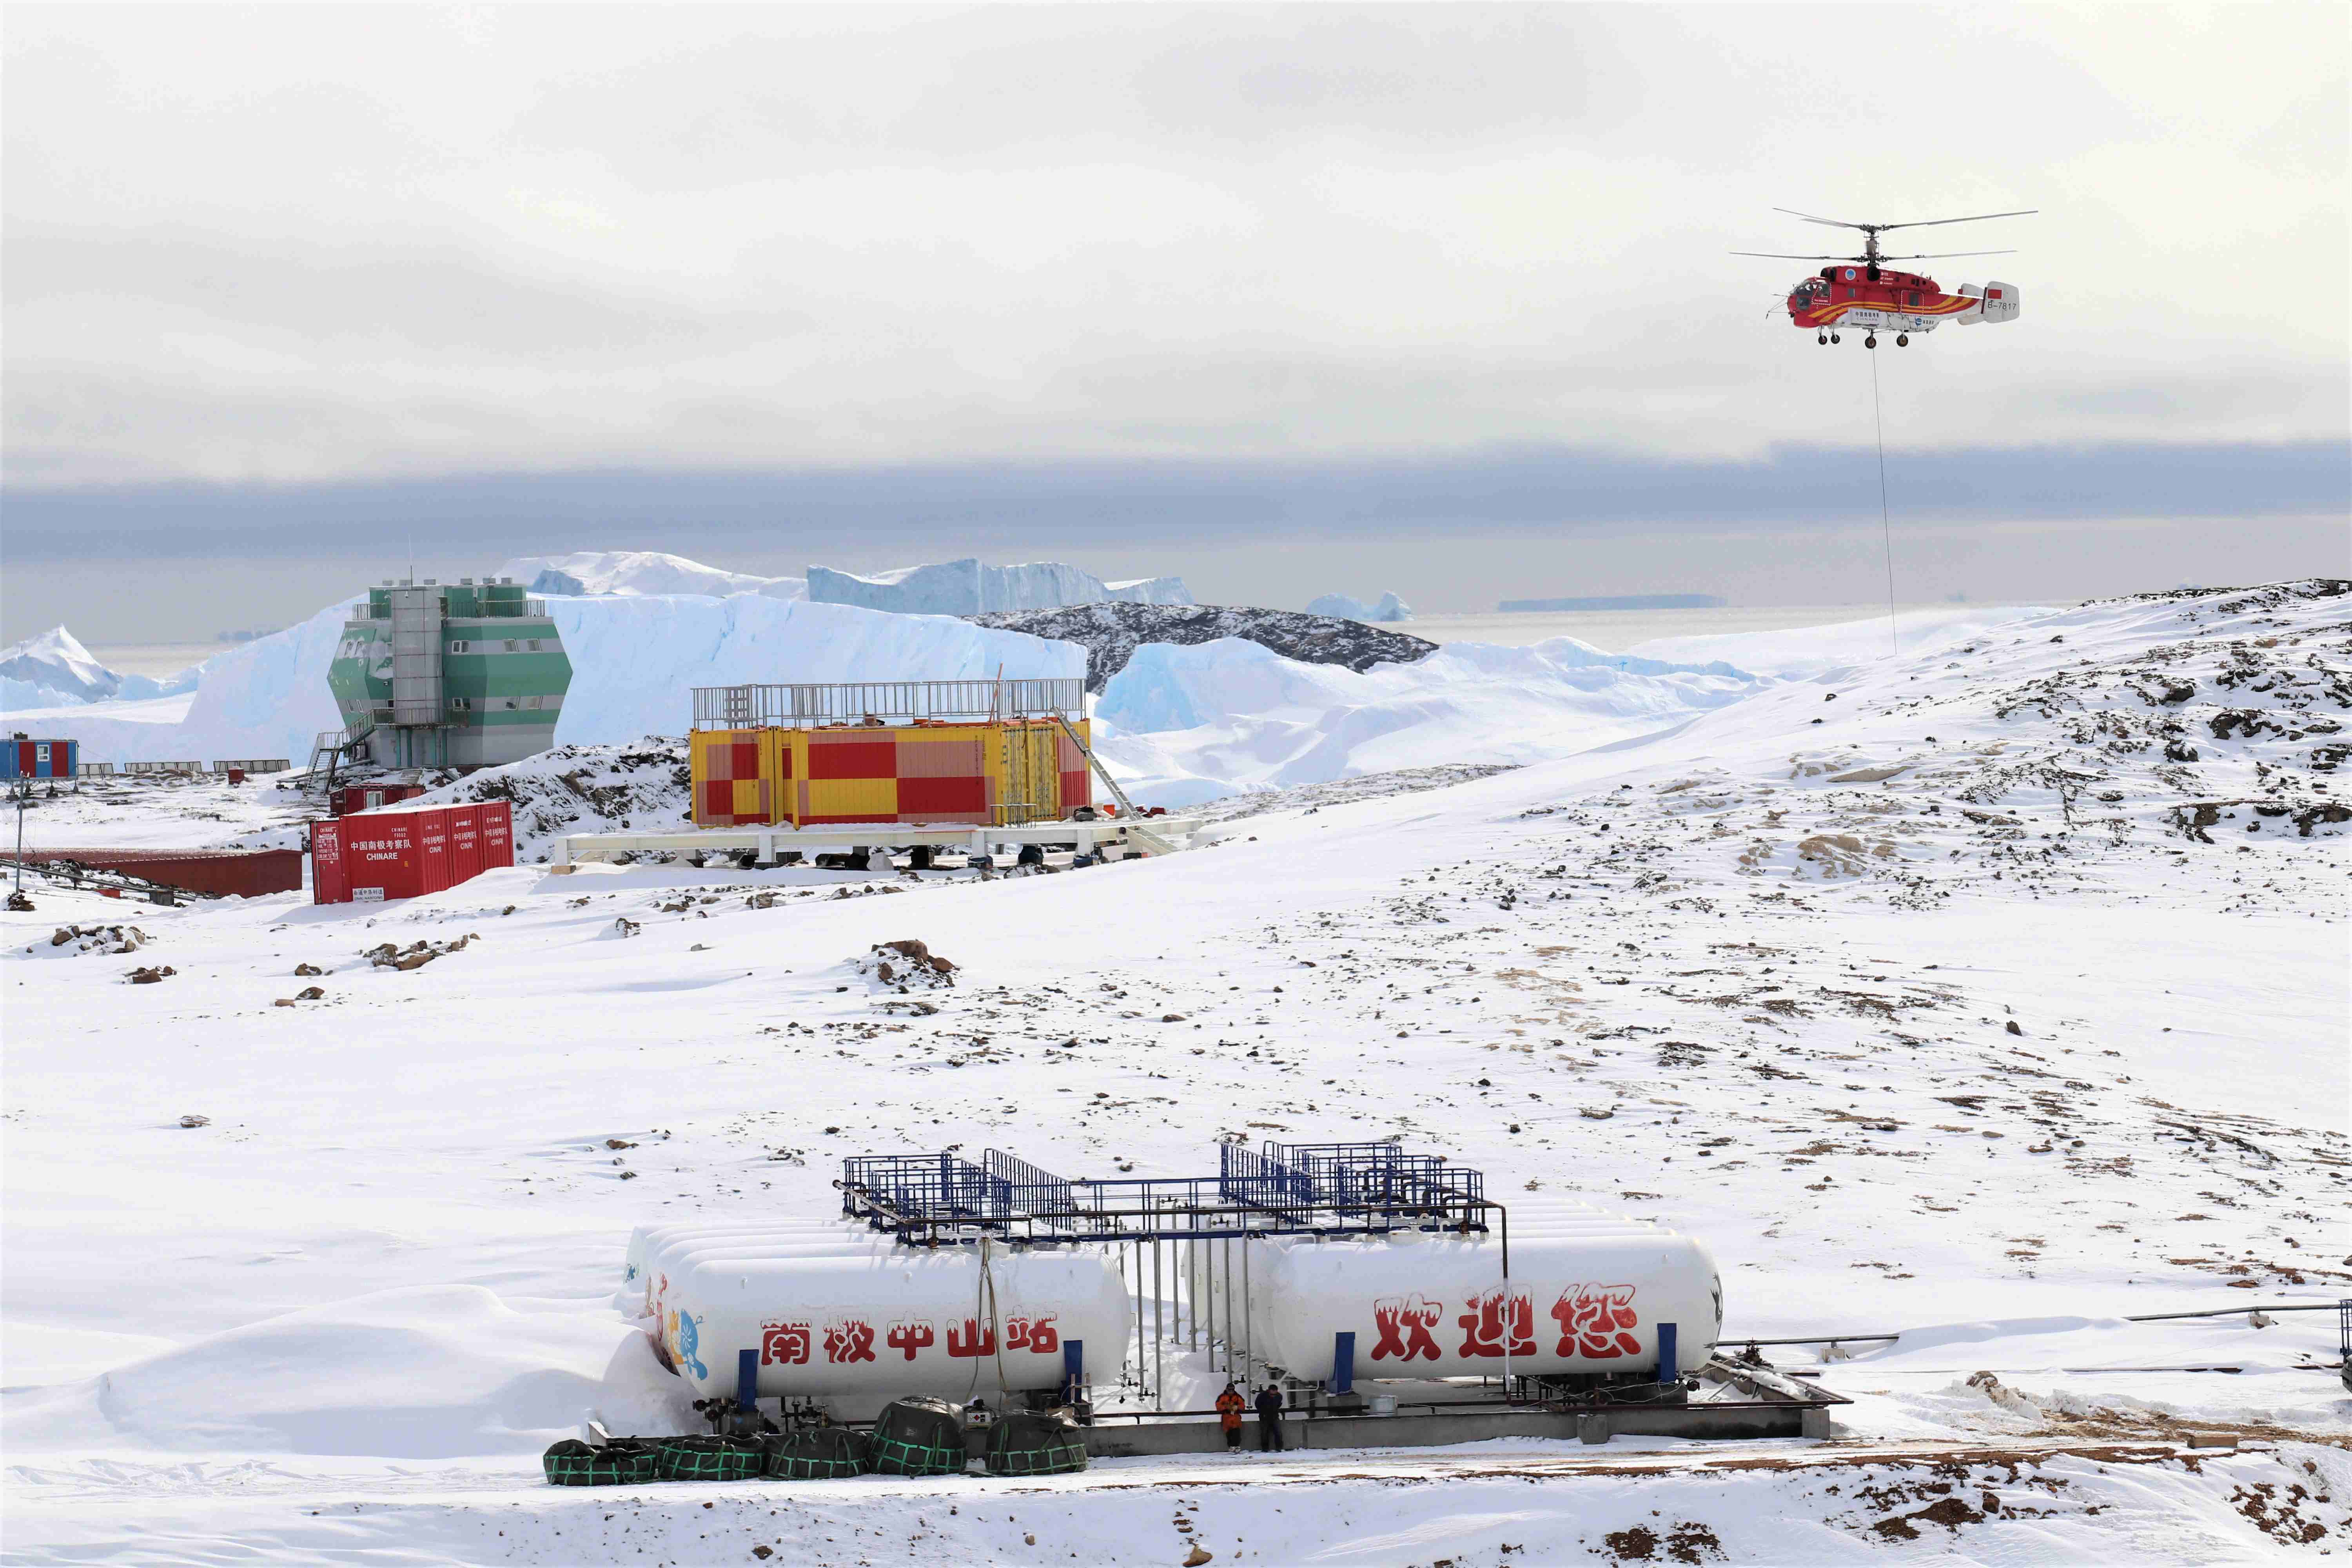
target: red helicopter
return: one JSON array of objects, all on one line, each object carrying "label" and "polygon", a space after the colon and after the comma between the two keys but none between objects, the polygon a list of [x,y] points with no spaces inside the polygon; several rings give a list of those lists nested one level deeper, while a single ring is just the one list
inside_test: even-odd
[{"label": "red helicopter", "polygon": [[1907,346],[1910,332],[1927,332],[1946,320],[1966,324],[2011,321],[2020,314],[2019,292],[2015,285],[1990,281],[1982,288],[1962,283],[1954,293],[1945,293],[1931,278],[1887,268],[1886,261],[2012,254],[2011,250],[1886,257],[1880,252],[1879,235],[1893,229],[2026,216],[2039,209],[1897,224],[1845,222],[1776,208],[1812,223],[1857,229],[1865,234],[1865,253],[1856,257],[1801,256],[1738,252],[1734,255],[1838,262],[1795,284],[1785,302],[1792,325],[1815,331],[1820,344],[1843,342],[1838,328],[1851,324],[1866,331],[1864,347],[1875,349],[1877,331],[1893,330],[1897,346]]}]

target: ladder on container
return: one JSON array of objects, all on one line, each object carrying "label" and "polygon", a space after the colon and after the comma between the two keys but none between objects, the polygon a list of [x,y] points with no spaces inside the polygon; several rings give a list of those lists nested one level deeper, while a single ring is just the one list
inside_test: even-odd
[{"label": "ladder on container", "polygon": [[1062,732],[1077,750],[1094,773],[1099,777],[1118,805],[1121,821],[1130,824],[1129,836],[1154,853],[1171,853],[1177,847],[1172,842],[1148,826],[1142,814],[1083,739],[1066,715],[1057,711],[1053,715]]}]

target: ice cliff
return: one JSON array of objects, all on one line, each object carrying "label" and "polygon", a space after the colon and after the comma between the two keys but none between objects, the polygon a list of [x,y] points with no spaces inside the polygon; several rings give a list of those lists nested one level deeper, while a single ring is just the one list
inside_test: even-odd
[{"label": "ice cliff", "polygon": [[850,605],[898,613],[969,616],[1113,602],[1155,605],[1191,605],[1192,597],[1180,578],[1161,577],[1107,583],[1068,563],[1047,562],[993,566],[968,558],[868,574],[855,574],[813,564],[808,570],[808,596],[814,602]]}]

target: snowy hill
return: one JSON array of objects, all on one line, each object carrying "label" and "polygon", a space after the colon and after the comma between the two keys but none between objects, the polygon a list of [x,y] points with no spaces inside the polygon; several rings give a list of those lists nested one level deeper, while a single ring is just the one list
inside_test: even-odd
[{"label": "snowy hill", "polygon": [[1381,662],[1412,662],[1434,650],[1437,645],[1415,637],[1376,630],[1358,621],[1279,610],[1218,606],[1094,604],[1051,610],[1013,612],[964,617],[979,624],[1080,644],[1088,649],[1087,689],[1098,693],[1128,663],[1139,647],[1148,643],[1189,647],[1225,637],[1253,642],[1285,658],[1306,663],[1334,664],[1360,672]]},{"label": "snowy hill", "polygon": [[1116,601],[1160,605],[1188,605],[1192,602],[1181,579],[1171,577],[1129,580],[1113,585],[1064,563],[1030,563],[999,567],[970,558],[860,575],[814,565],[809,568],[809,597],[819,602],[854,605],[897,613],[968,616]]},{"label": "snowy hill", "polygon": [[587,552],[562,555],[525,557],[507,562],[498,574],[528,585],[532,593],[575,596],[600,595],[695,595],[722,597],[739,594],[754,594],[787,601],[806,598],[806,578],[784,576],[770,577],[726,571],[670,553],[652,552]]},{"label": "snowy hill", "polygon": [[[1257,801],[1194,852],[1033,879],[641,866],[506,871],[406,904],[313,908],[292,897],[138,911],[157,984],[50,932],[123,906],[36,885],[37,913],[0,917],[8,981],[7,1488],[10,1555],[28,1560],[272,1561],[646,1561],[940,1562],[1181,1563],[1191,1540],[1223,1562],[1648,1562],[2154,1563],[2278,1561],[2352,1531],[2352,1416],[2332,1367],[2352,1088],[2344,1057],[2352,584],[2316,583],[2086,605],[1798,680],[1585,665],[1544,648],[1549,673],[1487,666],[1490,686],[1587,681],[1603,702],[1727,681],[1745,694],[1605,746],[1444,787],[1382,795],[1370,779]],[[822,1217],[845,1154],[1001,1146],[1066,1175],[1213,1170],[1219,1138],[1370,1139],[1394,1134],[1486,1173],[1489,1191],[1534,1206],[1569,1196],[1664,1220],[1716,1251],[1732,1336],[1900,1333],[1835,1361],[1769,1348],[1848,1398],[1830,1445],[1496,1442],[1467,1448],[1118,1461],[1045,1481],[751,1482],[551,1492],[536,1456],[590,1413],[640,1432],[690,1419],[612,1293],[628,1227],[649,1217]],[[875,942],[908,936],[961,966],[931,1016],[884,1011],[849,966]],[[1299,680],[1370,683],[1427,669],[1453,650],[1361,675],[1227,641],[1163,652],[1259,671],[1268,726]],[[370,947],[475,937],[414,973],[373,966]],[[2190,1430],[2239,1440],[2191,1453]]]},{"label": "snowy hill", "polygon": [[1190,647],[1144,643],[1108,684],[1097,707],[1097,752],[1142,804],[1188,805],[1240,790],[1279,788],[1394,770],[1466,763],[1517,764],[1557,758],[1643,734],[1675,729],[1706,711],[1739,701],[1771,683],[1725,664],[1688,666],[1610,655],[1570,637],[1520,648],[1451,643],[1410,664],[1379,663],[1360,672],[1342,665],[1302,663],[1238,638]]}]

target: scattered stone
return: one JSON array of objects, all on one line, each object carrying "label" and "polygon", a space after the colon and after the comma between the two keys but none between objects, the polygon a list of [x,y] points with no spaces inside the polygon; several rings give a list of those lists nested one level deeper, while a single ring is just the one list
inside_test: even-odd
[{"label": "scattered stone", "polygon": [[325,994],[322,987],[313,985],[298,992],[295,999],[299,1001],[312,1001],[323,999]]},{"label": "scattered stone", "polygon": [[441,956],[461,951],[474,939],[470,934],[445,943],[421,940],[403,949],[388,942],[362,953],[373,965],[405,972],[419,968]]},{"label": "scattered stone", "polygon": [[210,1117],[194,1113],[183,1115],[178,1121],[178,1125],[184,1129],[195,1129],[209,1125]]},{"label": "scattered stone", "polygon": [[293,973],[296,977],[310,977],[322,975],[324,972],[320,967],[306,963],[298,964]]},{"label": "scattered stone", "polygon": [[175,969],[167,965],[159,967],[143,967],[135,969],[130,973],[129,983],[135,984],[155,984],[176,973]]},{"label": "scattered stone", "polygon": [[2012,1019],[2006,1022],[2004,1027],[2007,1034],[2013,1036],[2022,1036],[2023,1031],[2019,1024]]},{"label": "scattered stone", "polygon": [[125,925],[77,925],[57,929],[49,942],[52,948],[71,946],[77,953],[98,952],[103,954],[117,954],[137,951],[147,940],[145,933],[138,928]]}]

